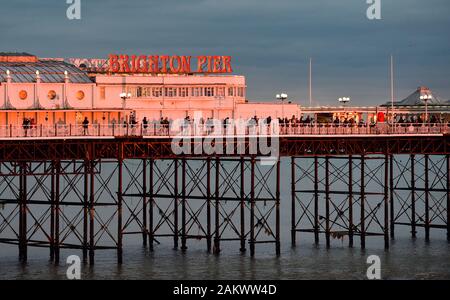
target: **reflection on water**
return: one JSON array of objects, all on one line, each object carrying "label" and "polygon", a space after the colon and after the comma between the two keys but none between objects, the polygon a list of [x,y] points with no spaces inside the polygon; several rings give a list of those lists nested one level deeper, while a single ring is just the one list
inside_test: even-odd
[{"label": "reflection on water", "polygon": [[[288,243],[284,243],[282,254],[279,258],[274,256],[272,247],[259,247],[255,258],[250,258],[248,254],[238,254],[238,244],[225,244],[222,253],[218,256],[207,253],[199,243],[193,243],[186,253],[173,250],[166,244],[158,246],[151,252],[140,246],[125,246],[124,263],[121,267],[116,264],[116,256],[114,251],[96,251],[96,264],[92,267],[84,265],[82,271],[82,278],[87,279],[364,279],[367,268],[366,259],[369,255],[376,254],[380,256],[382,264],[382,278],[387,279],[450,279],[450,247],[446,240],[434,240],[428,245],[421,239],[414,241],[406,238],[393,242],[390,251],[386,252],[382,249],[382,242],[369,243],[367,251],[362,251],[356,247],[352,249],[338,242],[328,251],[323,246],[316,248],[305,240],[302,245],[294,249],[290,247]],[[61,266],[55,266],[47,261],[48,249],[31,249],[28,263],[24,266],[18,262],[16,248],[8,248],[8,250],[2,249],[2,259],[0,263],[0,279],[65,279],[66,268],[64,259],[71,254],[81,254],[76,252],[62,251]]]}]

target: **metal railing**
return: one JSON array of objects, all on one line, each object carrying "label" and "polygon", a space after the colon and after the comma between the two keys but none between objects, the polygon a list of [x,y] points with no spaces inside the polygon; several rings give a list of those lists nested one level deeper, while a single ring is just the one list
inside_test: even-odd
[{"label": "metal railing", "polygon": [[302,123],[286,124],[280,124],[277,126],[268,126],[263,124],[255,125],[249,125],[242,128],[231,128],[227,125],[223,125],[219,128],[210,125],[186,124],[176,127],[155,122],[147,124],[91,124],[87,125],[71,124],[62,124],[46,125],[42,124],[34,125],[7,125],[0,126],[0,138],[5,139],[12,138],[17,138],[86,137],[159,136],[163,137],[184,136],[197,136],[220,135],[230,136],[237,135],[321,135],[325,136],[330,135],[370,135],[393,134],[401,135],[422,134],[445,134],[450,133],[450,123],[441,123],[431,124],[415,123],[389,124],[384,123],[370,124],[350,124],[316,123],[306,124]]}]

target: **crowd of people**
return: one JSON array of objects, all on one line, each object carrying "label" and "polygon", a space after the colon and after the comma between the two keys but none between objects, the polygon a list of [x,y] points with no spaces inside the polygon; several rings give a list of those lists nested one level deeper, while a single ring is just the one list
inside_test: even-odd
[{"label": "crowd of people", "polygon": [[[361,118],[357,119],[353,117],[335,117],[334,119],[317,121],[311,116],[302,116],[298,117],[294,115],[290,118],[277,118],[279,126],[283,128],[304,127],[316,126],[320,127],[324,126],[341,127],[374,127],[377,123],[372,120],[368,122]],[[444,121],[433,114],[431,114],[426,122],[420,114],[414,115],[395,115],[395,124],[398,126],[420,126],[424,124],[431,126],[440,123]],[[186,116],[179,125],[184,129],[195,123],[208,127],[210,131],[220,123],[225,130],[229,124],[232,124],[232,120],[228,117],[218,120],[209,117],[205,119],[201,116],[197,121],[189,116]],[[151,126],[160,130],[168,130],[172,121],[167,117],[161,117],[158,121],[150,120],[145,116],[141,122],[142,130],[147,131]],[[247,126],[262,124],[270,125],[273,120],[271,116],[264,118],[260,118],[255,115],[247,120]],[[139,126],[139,122],[133,113],[128,119],[122,121],[123,128],[130,128],[133,130]],[[22,125],[25,132],[25,136],[27,136],[27,132],[37,127],[36,122],[34,118],[24,118]],[[84,135],[88,135],[90,122],[87,116],[81,123]]]}]

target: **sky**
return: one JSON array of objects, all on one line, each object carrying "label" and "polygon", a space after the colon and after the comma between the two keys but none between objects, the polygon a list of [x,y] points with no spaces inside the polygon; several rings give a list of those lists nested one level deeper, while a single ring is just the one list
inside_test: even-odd
[{"label": "sky", "polygon": [[370,5],[364,0],[148,0],[81,0],[81,20],[69,20],[65,14],[69,4],[64,0],[0,0],[0,51],[28,52],[41,57],[81,57],[106,58],[109,53],[187,55],[231,55],[234,73],[247,76],[247,99],[257,101],[273,101],[277,93],[286,92],[291,102],[308,105],[308,65],[310,56],[313,62],[313,105],[336,105],[338,97],[349,96],[353,105],[372,105],[384,103],[390,99],[389,58],[392,53],[395,63],[395,99],[402,100],[421,85],[427,86],[442,99],[450,99],[450,2],[446,0],[381,0],[381,20],[369,20],[365,14]]}]

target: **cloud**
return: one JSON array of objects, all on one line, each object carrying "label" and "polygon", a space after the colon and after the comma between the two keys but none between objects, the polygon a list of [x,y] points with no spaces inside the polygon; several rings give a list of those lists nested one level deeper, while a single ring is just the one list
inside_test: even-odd
[{"label": "cloud", "polygon": [[233,56],[235,72],[248,76],[248,97],[257,100],[272,99],[274,95],[282,89],[290,95],[292,100],[306,103],[308,92],[307,65],[308,57],[313,57],[314,65],[313,74],[314,98],[320,104],[333,104],[339,96],[349,95],[358,104],[365,105],[385,102],[389,95],[388,86],[388,57],[392,52],[396,59],[396,84],[399,97],[406,96],[419,85],[428,85],[443,98],[450,98],[449,67],[450,58],[448,33],[450,5],[447,0],[434,0],[426,1],[412,0],[382,1],[382,21],[370,21],[365,17],[367,5],[365,0],[321,0],[309,1],[287,0],[179,0],[151,1],[146,0],[124,1],[105,0],[99,1],[82,0],[82,21],[70,21],[65,17],[67,5],[64,0],[18,0],[2,3],[0,25],[2,44],[0,51],[14,50],[31,52],[43,57],[104,57],[110,52],[190,54],[229,54]]}]

